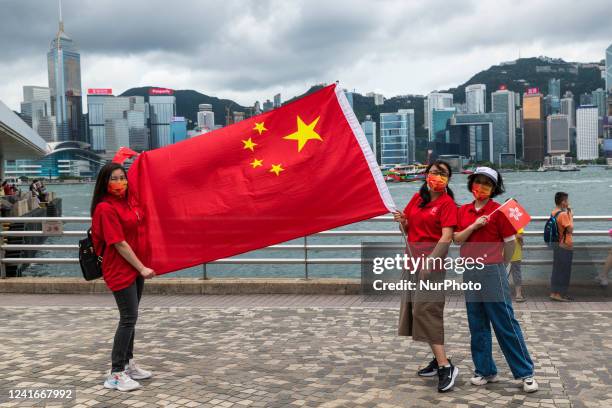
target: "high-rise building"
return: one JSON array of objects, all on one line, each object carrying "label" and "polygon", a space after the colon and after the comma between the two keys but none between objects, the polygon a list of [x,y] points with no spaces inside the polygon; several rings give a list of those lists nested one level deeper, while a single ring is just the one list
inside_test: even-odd
[{"label": "high-rise building", "polygon": [[582,106],[577,109],[576,114],[577,121],[576,134],[576,144],[577,160],[594,160],[598,158],[598,111],[596,106],[590,105],[592,106]]},{"label": "high-rise building", "polygon": [[605,82],[606,90],[608,94],[612,94],[612,44],[606,49],[605,64]]},{"label": "high-rise building", "polygon": [[452,119],[456,113],[456,107],[452,107],[448,108],[433,109],[431,112],[431,130],[433,139],[432,140],[433,142],[448,143],[449,141],[448,127]]},{"label": "high-rise building", "polygon": [[561,114],[554,114],[547,117],[547,136],[548,146],[547,150],[548,154],[565,154],[570,152],[570,130],[568,116]]},{"label": "high-rise building", "polygon": [[273,96],[275,97],[273,98],[274,102],[274,108],[276,108],[280,107],[282,103],[281,100],[281,94],[279,93]]},{"label": "high-rise building", "polygon": [[254,104],[253,109],[253,113],[254,115],[258,115],[262,113],[262,110],[261,105],[259,101],[256,101]]},{"label": "high-rise building", "polygon": [[548,94],[553,97],[559,100],[561,96],[561,88],[560,79],[551,78],[548,82]]},{"label": "high-rise building", "polygon": [[[211,104],[199,104],[199,112],[197,113],[197,117],[198,127],[201,133],[206,133],[211,131],[215,129],[215,119]],[[258,101],[255,107],[259,108]]]},{"label": "high-rise building", "polygon": [[593,103],[592,94],[586,93],[582,93],[579,98],[579,102],[580,106],[588,106],[593,105]]},{"label": "high-rise building", "polygon": [[407,164],[415,161],[415,132],[414,109],[402,109],[394,113],[380,113],[380,120],[381,152],[381,164],[386,165]]},{"label": "high-rise building", "polygon": [[592,99],[593,105],[597,106],[598,110],[598,114],[600,118],[602,118],[607,115],[607,108],[606,93],[603,89],[599,88],[592,92]]},{"label": "high-rise building", "polygon": [[170,124],[171,135],[171,139],[172,143],[176,143],[187,139],[187,123],[185,117],[173,117]]},{"label": "high-rise building", "polygon": [[49,111],[50,111],[50,106],[51,92],[50,88],[46,87],[36,86],[23,86],[23,102],[43,101],[45,102]]},{"label": "high-rise building", "polygon": [[383,105],[385,100],[384,96],[381,94],[376,93],[372,92],[370,92],[366,94],[366,97],[371,97],[374,99],[374,103],[376,106]]},{"label": "high-rise building", "polygon": [[486,109],[486,85],[482,84],[472,84],[465,87],[466,99],[467,113],[485,113]]},{"label": "high-rise building", "polygon": [[60,7],[60,14],[59,29],[55,37],[52,41],[47,55],[51,110],[51,114],[56,120],[56,141],[65,141],[69,140],[87,142],[82,109],[81,76],[80,55],[76,46],[73,41],[65,32]]},{"label": "high-rise building", "polygon": [[107,154],[106,157],[112,157],[120,147],[129,146],[129,131],[128,120],[123,118],[117,118],[113,119],[107,119],[105,122],[105,150]]},{"label": "high-rise building", "polygon": [[235,111],[233,113],[233,123],[236,123],[241,121],[245,119],[246,115],[245,112]]},{"label": "high-rise building", "polygon": [[171,144],[172,140],[170,130],[170,124],[173,118],[176,114],[176,99],[172,90],[163,88],[152,88],[149,92],[149,116],[151,136],[151,148],[159,148]]},{"label": "high-rise building", "polygon": [[378,162],[379,159],[377,152],[377,145],[376,122],[372,121],[371,116],[366,114],[365,120],[361,125],[367,140]]},{"label": "high-rise building", "polygon": [[27,102],[21,102],[21,111],[22,117],[26,123],[31,126],[33,130],[37,132],[46,142],[54,142],[54,124],[48,110],[50,108],[44,100],[35,100]]},{"label": "high-rise building", "polygon": [[568,120],[570,128],[575,128],[576,124],[575,115],[575,102],[573,97],[574,96],[570,94],[561,99],[560,113],[568,116]]},{"label": "high-rise building", "polygon": [[545,154],[546,146],[545,142],[546,136],[546,123],[544,119],[543,95],[536,90],[535,91],[526,93],[523,97],[523,159],[527,162],[543,162]]},{"label": "high-rise building", "polygon": [[509,153],[509,122],[507,112],[490,112],[492,113],[472,114],[457,114],[452,122],[451,121],[449,140],[451,147],[455,149],[444,152],[443,154],[458,154],[464,156],[469,157],[478,162],[482,162],[487,161],[495,163],[500,163],[502,155]]},{"label": "high-rise building", "polygon": [[428,135],[429,141],[433,141],[434,134],[432,131],[432,113],[433,109],[438,109],[449,108],[453,107],[453,95],[449,93],[443,93],[433,92],[427,95],[425,106],[425,127],[429,130]]},{"label": "high-rise building", "polygon": [[344,93],[348,101],[352,109],[353,107],[353,99],[354,93],[346,90],[344,90]]},{"label": "high-rise building", "polygon": [[263,104],[263,112],[267,112],[273,109],[274,107],[273,102],[271,102],[268,98]]},{"label": "high-rise building", "polygon": [[515,93],[506,89],[501,89],[492,93],[491,96],[492,112],[497,113],[506,113],[508,118],[508,153],[512,153],[516,154],[516,133],[517,123]]},{"label": "high-rise building", "polygon": [[113,154],[119,147],[126,146],[140,152],[149,149],[149,131],[146,125],[146,105],[142,96],[119,97],[112,96],[112,89],[88,89],[87,100],[89,121],[88,122],[92,150],[99,152],[106,152],[108,156]]}]

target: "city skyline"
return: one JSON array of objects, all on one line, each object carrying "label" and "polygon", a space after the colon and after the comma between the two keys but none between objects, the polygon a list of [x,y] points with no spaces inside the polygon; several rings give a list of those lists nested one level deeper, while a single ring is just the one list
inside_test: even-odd
[{"label": "city skyline", "polygon": [[[224,7],[187,1],[172,4],[179,17],[159,13],[160,7],[143,7],[137,0],[122,8],[116,1],[88,2],[64,1],[65,28],[80,49],[82,63],[82,88],[111,88],[122,91],[137,86],[163,86],[176,89],[194,89],[207,94],[233,99],[245,106],[281,92],[286,99],[301,93],[314,83],[339,80],[342,86],[364,94],[373,91],[389,96],[407,93],[425,94],[459,85],[481,70],[505,61],[522,57],[543,55],[578,62],[600,62],[612,38],[612,30],[601,11],[606,3],[600,0],[581,3],[541,1],[526,3],[518,7],[509,2],[496,2],[495,6],[469,1],[458,3],[453,18],[447,19],[435,12],[437,6],[431,2],[392,4],[386,1],[383,7],[371,7],[372,3],[360,2],[365,7],[349,7],[344,3],[301,2],[283,3],[271,1],[243,6],[236,2],[224,2]],[[0,32],[13,40],[0,45],[0,49],[6,57],[0,65],[0,76],[12,79],[0,85],[0,98],[15,110],[19,109],[23,85],[47,86],[45,56],[50,39],[57,31],[58,11],[56,1],[43,2],[8,2],[0,19]],[[530,25],[528,17],[544,12],[549,18],[558,11],[561,18]],[[477,22],[488,35],[475,37],[470,25]],[[453,41],[441,41],[451,32]],[[188,8],[192,13],[177,13]],[[380,21],[387,21],[380,29]]]}]

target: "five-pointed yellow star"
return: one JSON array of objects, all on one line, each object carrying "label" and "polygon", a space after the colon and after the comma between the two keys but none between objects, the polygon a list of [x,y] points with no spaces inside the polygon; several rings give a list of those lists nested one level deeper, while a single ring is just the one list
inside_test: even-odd
[{"label": "five-pointed yellow star", "polygon": [[280,173],[281,172],[285,170],[281,167],[281,164],[275,165],[274,164],[270,167],[272,168],[268,171],[275,173],[278,177]]},{"label": "five-pointed yellow star", "polygon": [[255,127],[252,129],[258,131],[260,136],[264,131],[268,130],[268,129],[264,127],[264,122],[259,122],[261,123],[255,123]]},{"label": "five-pointed yellow star", "polygon": [[253,169],[257,167],[262,166],[262,164],[263,160],[254,159],[253,162],[250,163]]},{"label": "five-pointed yellow star", "polygon": [[298,115],[297,120],[297,131],[287,136],[283,137],[285,139],[298,141],[298,152],[300,152],[308,141],[314,139],[322,141],[323,140],[320,135],[315,132],[314,129],[321,116],[317,117],[314,121],[307,125],[303,121]]},{"label": "five-pointed yellow star", "polygon": [[242,140],[242,141],[244,144],[244,149],[249,149],[252,151],[254,151],[254,146],[258,145],[257,144],[253,142],[251,138],[247,139],[249,140]]}]

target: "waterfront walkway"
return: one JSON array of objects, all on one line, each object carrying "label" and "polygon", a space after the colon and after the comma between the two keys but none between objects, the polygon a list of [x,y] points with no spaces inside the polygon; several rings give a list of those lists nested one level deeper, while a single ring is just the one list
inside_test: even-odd
[{"label": "waterfront walkway", "polygon": [[454,392],[439,395],[434,388],[437,380],[416,378],[415,370],[430,357],[426,346],[396,336],[397,300],[366,301],[360,296],[251,295],[247,296],[170,296],[144,295],[137,330],[136,353],[139,363],[155,372],[154,378],[143,382],[144,388],[128,394],[103,389],[104,372],[109,369],[110,348],[117,318],[112,295],[24,295],[2,294],[0,298],[0,407],[19,406],[63,406],[57,403],[7,402],[8,390],[14,388],[75,388],[77,401],[64,406],[91,407],[418,407],[438,406],[459,407],[612,407],[612,392],[609,362],[612,358],[612,302],[600,302],[561,304],[539,299],[517,305],[517,316],[523,327],[536,368],[540,391],[528,395],[519,390],[520,383],[513,380],[498,347],[494,346],[501,382],[473,388],[469,383],[471,368],[467,323],[462,302],[456,298],[450,299],[446,312],[447,344],[454,363],[461,369],[459,381]]}]

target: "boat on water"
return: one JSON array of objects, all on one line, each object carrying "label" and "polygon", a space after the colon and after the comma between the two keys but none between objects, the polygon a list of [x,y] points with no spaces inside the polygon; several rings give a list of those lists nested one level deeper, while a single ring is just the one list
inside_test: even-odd
[{"label": "boat on water", "polygon": [[558,170],[561,172],[577,171],[581,171],[580,170],[575,164],[566,164],[568,165],[563,165],[559,166]]},{"label": "boat on water", "polygon": [[549,170],[546,167],[542,166],[540,166],[537,170],[537,172],[545,172]]},{"label": "boat on water", "polygon": [[421,181],[425,179],[425,171],[427,167],[426,165],[397,165],[385,172],[384,175],[385,181],[392,182],[410,182]]}]

